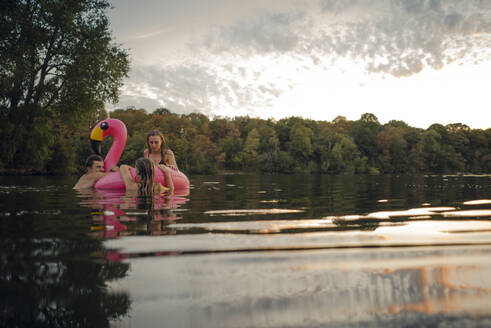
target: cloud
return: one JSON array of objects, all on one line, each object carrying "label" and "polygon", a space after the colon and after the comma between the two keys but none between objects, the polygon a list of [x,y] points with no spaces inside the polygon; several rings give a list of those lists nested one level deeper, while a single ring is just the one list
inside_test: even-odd
[{"label": "cloud", "polygon": [[342,1],[336,0],[321,0],[320,3],[320,7],[322,11],[327,11],[336,13],[346,11],[346,10],[351,8],[356,5],[359,1],[357,0],[346,0]]},{"label": "cloud", "polygon": [[263,15],[255,17],[249,17],[238,21],[231,25],[219,27],[218,35],[214,38],[208,38],[205,42],[210,50],[215,53],[226,52],[230,52],[239,53],[245,55],[270,53],[279,52],[284,53],[295,49],[299,41],[296,29],[295,22],[299,20],[301,16],[300,14],[278,14],[268,13]]},{"label": "cloud", "polygon": [[[174,111],[182,113],[188,113],[196,110],[205,111],[211,108],[210,95],[219,93],[221,89],[220,83],[215,75],[208,67],[191,63],[189,66],[181,66],[175,65],[163,67],[157,66],[145,66],[135,67],[132,72],[131,78],[131,82],[126,84],[126,94],[146,94],[147,99],[161,99],[159,105],[170,108]],[[151,110],[154,108],[146,108]]]},{"label": "cloud", "polygon": [[[408,76],[419,73],[426,66],[439,70],[446,64],[459,60],[468,60],[479,61],[488,58],[491,41],[491,6],[489,2],[479,1],[400,0],[388,1],[352,0],[348,1],[321,0],[320,7],[326,20],[332,20],[312,42],[311,49],[319,55],[349,57],[355,60],[365,60],[367,71],[373,73],[384,73],[399,77]],[[479,34],[488,34],[487,45],[475,37]]]},{"label": "cloud", "polygon": [[117,106],[111,106],[110,109],[119,109],[129,107],[133,107],[138,109],[142,108],[147,110],[152,109],[152,110],[157,108],[164,107],[160,102],[160,101],[143,96],[125,94],[123,93],[120,97],[119,102]]},{"label": "cloud", "polygon": [[[277,14],[268,11],[262,15],[244,18],[229,25],[221,25],[217,33],[208,35],[200,44],[199,49],[214,55],[226,53],[245,58],[270,54],[287,56],[294,55],[311,57],[314,63],[318,64],[324,62],[336,63],[336,58],[348,58],[352,60],[364,62],[367,73],[384,73],[399,77],[406,77],[421,72],[424,67],[439,69],[446,64],[459,60],[478,61],[488,58],[491,39],[491,2],[475,0],[464,1],[456,0],[320,0],[317,7],[307,7],[301,12],[284,12]],[[489,36],[483,40],[475,37],[484,34]],[[480,49],[488,50],[481,53]]]},{"label": "cloud", "polygon": [[147,33],[133,37],[136,39],[145,39],[154,37],[162,34],[165,31],[159,30],[157,31],[155,31]]},{"label": "cloud", "polygon": [[150,110],[160,107],[166,107],[177,113],[190,113],[196,111],[211,115],[225,107],[234,110],[241,110],[245,113],[253,113],[255,108],[259,106],[270,106],[272,99],[279,96],[282,91],[271,83],[258,84],[252,88],[245,86],[244,78],[256,80],[261,76],[261,72],[250,72],[246,67],[236,66],[217,66],[199,65],[192,62],[187,65],[172,65],[165,67],[153,66],[135,67],[129,80],[125,85],[120,103],[129,103],[133,106]]}]

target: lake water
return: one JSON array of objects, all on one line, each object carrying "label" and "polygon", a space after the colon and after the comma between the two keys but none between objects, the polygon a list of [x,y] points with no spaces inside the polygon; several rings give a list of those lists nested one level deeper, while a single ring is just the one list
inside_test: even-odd
[{"label": "lake water", "polygon": [[212,176],[189,176],[192,186],[190,193],[148,202],[118,193],[71,191],[76,178],[36,177],[0,177],[0,305],[0,326],[11,327],[383,327],[491,327],[491,176],[372,176],[258,175],[237,174]]}]

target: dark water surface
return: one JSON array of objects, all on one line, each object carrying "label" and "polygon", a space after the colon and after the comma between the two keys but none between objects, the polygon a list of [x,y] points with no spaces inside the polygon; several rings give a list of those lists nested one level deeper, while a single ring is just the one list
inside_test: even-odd
[{"label": "dark water surface", "polygon": [[296,175],[286,176],[222,175],[217,176],[190,176],[192,187],[190,194],[145,201],[119,193],[71,191],[76,178],[30,177],[0,177],[0,327],[391,327],[491,327],[491,176],[335,176]]}]

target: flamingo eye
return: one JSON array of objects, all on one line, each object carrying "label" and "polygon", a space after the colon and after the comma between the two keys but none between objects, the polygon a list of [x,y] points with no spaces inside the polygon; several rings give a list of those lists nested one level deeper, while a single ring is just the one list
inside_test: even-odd
[{"label": "flamingo eye", "polygon": [[103,122],[100,124],[100,128],[103,130],[107,130],[109,126],[107,122]]}]

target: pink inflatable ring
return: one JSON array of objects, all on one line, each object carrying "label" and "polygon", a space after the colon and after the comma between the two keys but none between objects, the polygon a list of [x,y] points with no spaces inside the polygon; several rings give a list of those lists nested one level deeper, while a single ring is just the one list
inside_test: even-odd
[{"label": "pink inflatable ring", "polygon": [[[109,135],[113,137],[113,143],[104,160],[104,170],[107,172],[118,163],[125,146],[127,137],[127,130],[125,124],[121,121],[117,119],[107,119],[98,123],[92,130],[90,136],[92,147],[95,153],[101,155],[101,148],[100,144],[103,139]],[[125,190],[125,185],[121,176],[120,172],[112,172],[98,180],[94,186],[95,189],[116,190],[114,189]],[[175,190],[189,189],[189,181],[185,174],[177,170],[169,168],[170,173],[174,186]],[[156,166],[155,172],[156,178],[162,185],[166,186],[165,176],[162,170]],[[132,169],[131,173],[134,179],[136,170]]]}]

